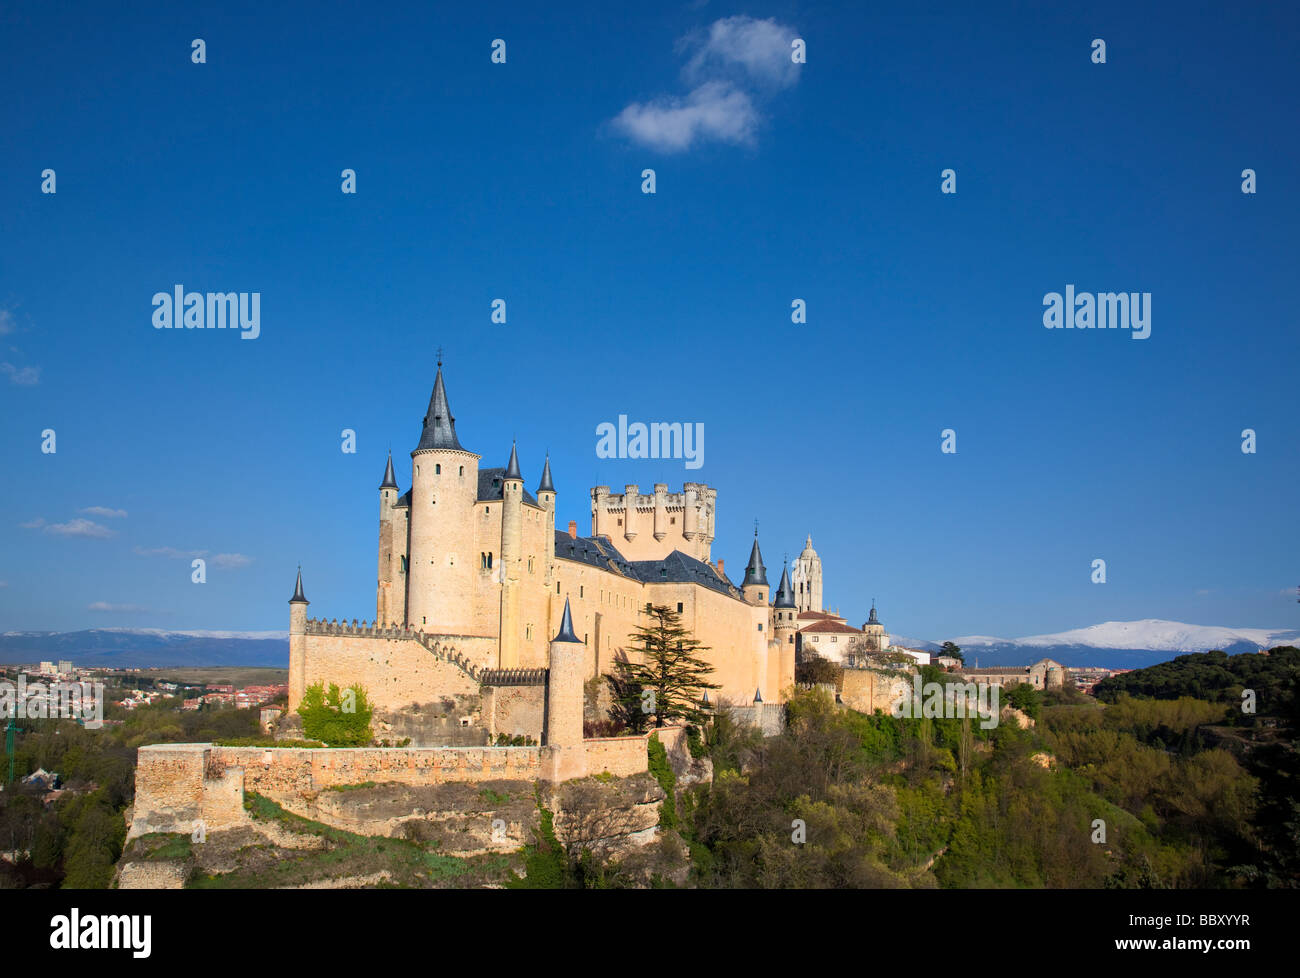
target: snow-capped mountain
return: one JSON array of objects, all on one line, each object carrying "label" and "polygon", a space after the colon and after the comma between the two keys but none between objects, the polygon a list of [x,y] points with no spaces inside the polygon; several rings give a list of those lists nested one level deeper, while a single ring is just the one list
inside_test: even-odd
[{"label": "snow-capped mountain", "polygon": [[[1282,645],[1300,645],[1300,632],[1295,629],[1240,628],[1196,625],[1156,619],[1126,622],[1108,622],[1063,632],[1010,639],[973,635],[951,639],[963,650],[967,662],[985,665],[1020,665],[1049,657],[1069,666],[1096,666],[1108,668],[1137,668],[1168,660],[1182,654],[1218,649],[1231,654],[1250,652]],[[932,642],[923,647],[936,648]]]}]

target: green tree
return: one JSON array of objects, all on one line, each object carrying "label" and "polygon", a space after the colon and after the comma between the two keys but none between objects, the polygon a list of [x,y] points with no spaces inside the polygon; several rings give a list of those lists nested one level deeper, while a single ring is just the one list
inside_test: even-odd
[{"label": "green tree", "polygon": [[298,711],[303,720],[304,735],[309,739],[319,740],[332,747],[351,747],[367,745],[374,739],[370,724],[373,711],[363,687],[354,685],[341,692],[337,684],[330,684],[327,692],[322,682],[306,687]]},{"label": "green tree", "polygon": [[964,656],[959,646],[950,641],[945,641],[940,648],[936,655],[950,657],[956,659],[964,664]]},{"label": "green tree", "polygon": [[681,623],[678,614],[666,606],[652,606],[648,611],[650,624],[638,627],[628,651],[639,655],[639,662],[624,658],[615,661],[615,672],[607,677],[617,702],[616,710],[611,712],[612,717],[622,720],[635,730],[632,719],[639,711],[644,725],[645,714],[654,713],[656,728],[672,720],[681,719],[692,724],[702,724],[709,714],[700,698],[705,691],[721,688],[706,678],[714,669],[698,654],[708,650],[699,643]]}]

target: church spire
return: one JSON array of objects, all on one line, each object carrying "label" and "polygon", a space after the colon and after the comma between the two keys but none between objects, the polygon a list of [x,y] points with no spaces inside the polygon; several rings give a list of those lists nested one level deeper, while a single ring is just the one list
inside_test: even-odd
[{"label": "church spire", "polygon": [[453,417],[450,411],[441,369],[441,359],[439,359],[433,390],[426,415],[424,419],[422,435],[416,450],[447,449],[465,451],[457,439]]},{"label": "church spire", "polygon": [[760,585],[764,586],[768,584],[765,574],[765,566],[763,565],[757,537],[757,527],[754,540],[742,587]]}]

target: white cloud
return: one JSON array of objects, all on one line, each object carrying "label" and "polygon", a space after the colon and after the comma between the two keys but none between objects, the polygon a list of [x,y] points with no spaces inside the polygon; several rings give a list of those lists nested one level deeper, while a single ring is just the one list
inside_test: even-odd
[{"label": "white cloud", "polygon": [[253,558],[237,553],[219,553],[213,559],[214,563],[219,567],[229,569],[234,569],[247,566],[253,562]]},{"label": "white cloud", "polygon": [[56,535],[92,538],[107,538],[113,536],[115,531],[87,519],[76,518],[64,523],[49,524],[44,526],[43,532]]},{"label": "white cloud", "polygon": [[19,524],[21,528],[34,529],[42,527],[45,523],[43,518],[38,517],[36,518]]},{"label": "white cloud", "polygon": [[689,55],[681,75],[693,89],[686,95],[669,95],[628,105],[610,122],[615,129],[638,143],[663,152],[683,152],[699,142],[710,141],[752,146],[762,117],[756,101],[759,91],[769,93],[796,84],[800,67],[791,61],[791,43],[796,31],[771,19],[759,20],[744,15],[722,19],[677,41],[677,52]]},{"label": "white cloud", "polygon": [[90,506],[78,511],[84,514],[95,515],[106,518],[126,518],[128,514],[125,510],[98,506]]},{"label": "white cloud", "polygon": [[145,613],[149,610],[140,606],[128,604],[117,604],[101,601],[96,601],[87,606],[87,610],[97,612],[120,613]]},{"label": "white cloud", "polygon": [[33,386],[39,383],[40,368],[30,366],[19,368],[8,362],[0,362],[0,371],[7,375],[12,383],[22,386]]},{"label": "white cloud", "polygon": [[15,328],[12,313],[9,309],[0,309],[0,335],[6,335],[13,332]]},{"label": "white cloud", "polygon": [[638,142],[664,152],[679,152],[688,149],[699,139],[710,139],[737,144],[752,144],[759,120],[759,116],[748,95],[724,82],[712,82],[702,85],[685,97],[665,97],[649,103],[634,103],[626,107],[614,120],[614,126]]},{"label": "white cloud", "polygon": [[742,15],[716,20],[705,32],[689,35],[678,42],[678,51],[694,50],[683,70],[683,76],[692,84],[738,69],[745,76],[766,86],[783,89],[798,82],[800,66],[791,60],[791,42],[798,36],[793,28],[780,24],[774,19],[761,20]]}]

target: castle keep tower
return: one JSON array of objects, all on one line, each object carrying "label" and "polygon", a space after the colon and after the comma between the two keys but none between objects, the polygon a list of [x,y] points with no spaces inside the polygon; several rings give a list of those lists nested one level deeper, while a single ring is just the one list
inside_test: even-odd
[{"label": "castle keep tower", "polygon": [[655,484],[652,495],[641,494],[638,485],[625,485],[623,494],[611,494],[608,486],[598,486],[591,490],[592,536],[607,536],[628,560],[660,560],[677,550],[709,564],[714,533],[716,500],[716,490],[700,483],[685,483],[681,493],[669,493],[667,484]]},{"label": "castle keep tower", "polygon": [[462,448],[457,438],[454,419],[450,411],[439,360],[433,389],[420,440],[412,456],[412,487],[410,495],[409,565],[407,579],[406,622],[418,630],[435,623],[440,630],[458,635],[472,632],[474,607],[473,510],[477,496],[479,456]]}]

